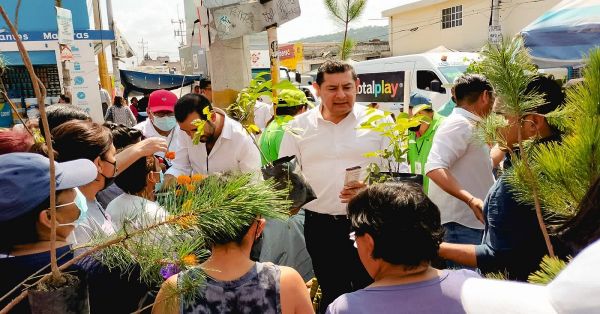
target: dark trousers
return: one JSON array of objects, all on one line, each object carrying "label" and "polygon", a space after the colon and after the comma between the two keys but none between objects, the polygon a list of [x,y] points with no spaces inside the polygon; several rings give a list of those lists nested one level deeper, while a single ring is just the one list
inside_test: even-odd
[{"label": "dark trousers", "polygon": [[373,281],[360,261],[357,250],[349,239],[350,227],[350,221],[344,216],[336,216],[320,214],[306,210],[304,232],[307,250],[312,260],[314,271],[322,292],[322,297],[319,308],[319,312],[324,313],[328,305],[341,295],[345,293],[352,292],[365,287]]}]

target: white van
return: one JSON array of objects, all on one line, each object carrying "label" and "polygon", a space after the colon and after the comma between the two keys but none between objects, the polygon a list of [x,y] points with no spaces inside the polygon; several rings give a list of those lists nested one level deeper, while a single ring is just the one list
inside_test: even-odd
[{"label": "white van", "polygon": [[464,73],[468,65],[473,61],[479,59],[479,54],[459,52],[436,52],[412,55],[398,56],[364,61],[352,64],[360,80],[356,102],[365,105],[372,103],[378,103],[380,109],[397,113],[403,110],[403,104],[410,101],[411,94],[430,99],[435,111],[451,99],[451,91],[443,87],[453,83],[455,78]]}]

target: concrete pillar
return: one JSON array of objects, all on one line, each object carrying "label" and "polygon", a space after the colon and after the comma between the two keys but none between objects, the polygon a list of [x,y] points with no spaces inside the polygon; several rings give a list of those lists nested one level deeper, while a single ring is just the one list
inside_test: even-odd
[{"label": "concrete pillar", "polygon": [[250,64],[249,40],[246,36],[233,39],[215,42],[211,44],[208,54],[209,60],[209,70],[211,81],[213,96],[213,104],[218,107],[225,108],[234,102],[239,91],[243,88],[249,85],[251,79]]}]

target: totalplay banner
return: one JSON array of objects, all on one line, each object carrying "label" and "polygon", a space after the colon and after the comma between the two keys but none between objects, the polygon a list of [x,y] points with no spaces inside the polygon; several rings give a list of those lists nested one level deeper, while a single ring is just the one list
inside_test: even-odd
[{"label": "totalplay banner", "polygon": [[368,103],[371,102],[404,102],[404,91],[405,71],[399,71],[397,72],[388,72],[376,73],[358,74],[359,80],[358,92],[356,101]]}]

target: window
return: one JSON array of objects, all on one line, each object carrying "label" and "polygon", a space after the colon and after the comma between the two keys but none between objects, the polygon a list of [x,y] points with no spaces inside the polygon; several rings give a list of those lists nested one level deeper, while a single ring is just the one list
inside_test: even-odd
[{"label": "window", "polygon": [[442,29],[445,29],[460,26],[462,25],[462,5],[452,7],[448,8],[442,10]]},{"label": "window", "polygon": [[[434,72],[425,70],[418,70],[417,73],[417,88],[423,90],[441,93],[446,93],[445,89],[441,87],[441,82],[437,75]],[[436,81],[436,83],[432,84],[433,81]]]}]

